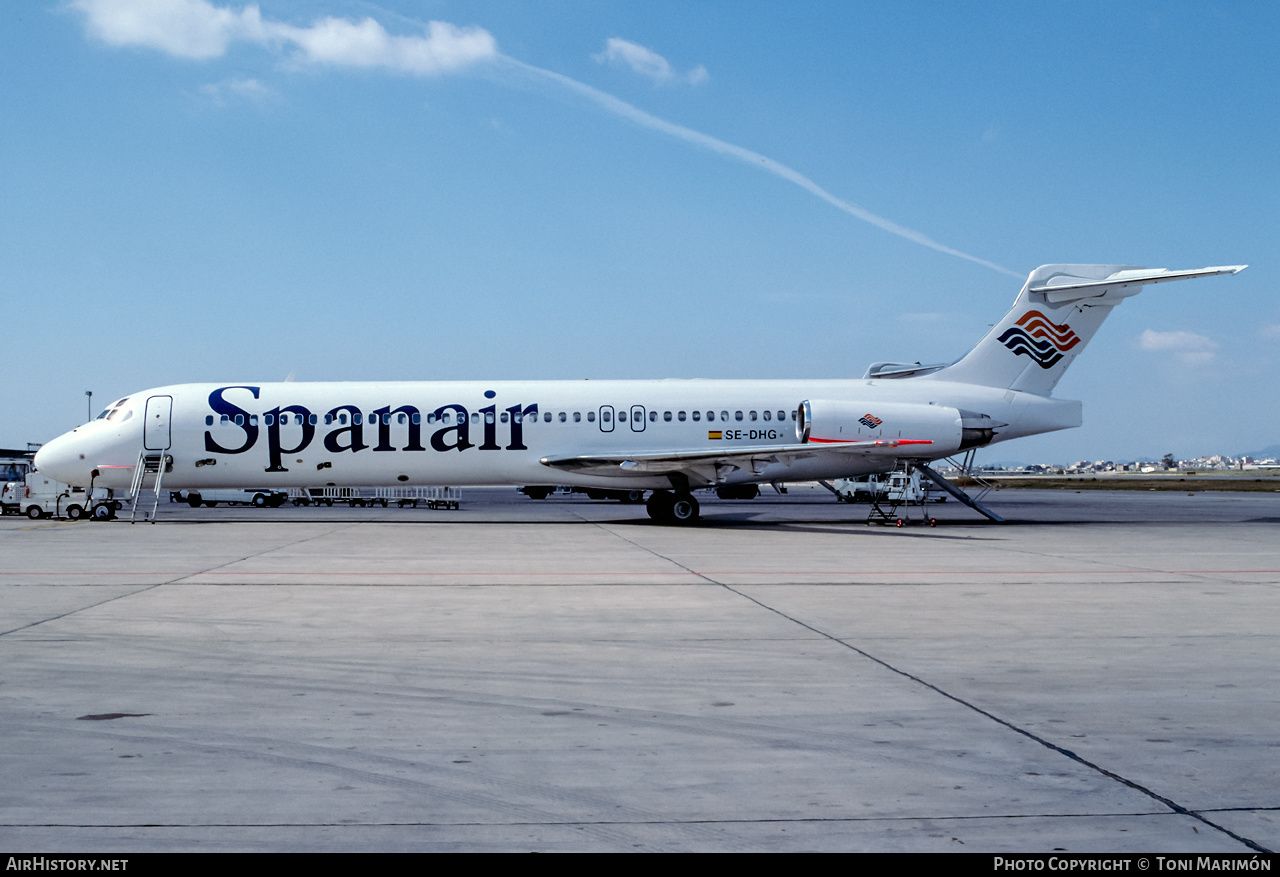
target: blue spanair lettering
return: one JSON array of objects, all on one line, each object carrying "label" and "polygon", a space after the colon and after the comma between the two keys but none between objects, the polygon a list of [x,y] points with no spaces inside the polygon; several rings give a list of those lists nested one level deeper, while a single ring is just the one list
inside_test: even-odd
[{"label": "blue spanair lettering", "polygon": [[[307,447],[315,436],[315,426],[310,421],[311,412],[305,407],[300,405],[291,405],[275,408],[268,412],[269,417],[268,434],[269,465],[265,472],[285,472],[289,470],[282,465],[282,455],[298,453]],[[286,412],[300,415],[301,423],[296,425],[301,429],[301,436],[297,446],[290,448],[282,448],[280,437],[281,429],[280,418],[281,414]]]},{"label": "blue spanair lettering", "polygon": [[[230,390],[241,389],[249,391],[254,399],[258,398],[260,388],[251,386],[229,386],[216,389],[209,395],[209,406],[216,414],[215,423],[223,415],[227,415],[232,424],[245,433],[244,442],[237,448],[227,448],[216,442],[209,430],[205,431],[205,450],[212,453],[237,454],[246,452],[256,443],[259,427],[251,421],[250,412],[224,399],[223,394]],[[242,415],[242,423],[236,424],[235,415]]]},{"label": "blue spanair lettering", "polygon": [[398,420],[398,416],[403,414],[407,423],[407,444],[400,450],[407,451],[426,451],[421,442],[420,413],[417,408],[409,405],[404,405],[394,409],[388,405],[373,412],[378,419],[378,429],[379,443],[373,450],[377,452],[396,450],[391,441],[391,433],[393,422]]},{"label": "blue spanair lettering", "polygon": [[507,446],[507,450],[528,450],[523,441],[523,423],[526,418],[531,416],[536,420],[538,413],[538,405],[536,403],[522,408],[519,404],[506,409],[511,416],[510,431],[511,442]]},{"label": "blue spanair lettering", "polygon": [[[441,452],[452,450],[462,451],[475,446],[469,439],[469,417],[467,409],[462,405],[457,403],[442,406],[433,413],[438,422],[447,411],[456,413],[457,423],[443,427],[435,432],[431,438],[431,445],[434,450]],[[456,439],[452,444],[445,442],[445,436],[451,432],[456,432]]]},{"label": "blue spanair lettering", "polygon": [[[332,453],[340,453],[345,451],[358,452],[368,447],[363,438],[363,426],[360,415],[360,409],[352,405],[340,405],[330,410],[326,416],[334,423],[338,423],[338,419],[341,414],[346,413],[351,425],[347,426],[340,425],[326,434],[324,441],[325,448]],[[339,444],[339,437],[345,434],[349,436],[349,444]]]}]

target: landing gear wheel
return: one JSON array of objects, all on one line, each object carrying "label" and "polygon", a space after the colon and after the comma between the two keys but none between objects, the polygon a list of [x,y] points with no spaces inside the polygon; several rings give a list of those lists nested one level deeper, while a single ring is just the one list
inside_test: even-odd
[{"label": "landing gear wheel", "polygon": [[652,519],[661,523],[669,520],[671,513],[671,505],[675,499],[669,491],[657,490],[652,493],[647,502],[647,512]]},{"label": "landing gear wheel", "polygon": [[689,493],[679,493],[672,498],[669,514],[669,522],[684,525],[695,523],[698,519],[700,510],[698,501]]}]

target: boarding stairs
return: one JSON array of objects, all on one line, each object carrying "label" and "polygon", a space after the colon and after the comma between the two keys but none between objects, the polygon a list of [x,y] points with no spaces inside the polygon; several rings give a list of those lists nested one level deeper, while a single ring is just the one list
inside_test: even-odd
[{"label": "boarding stairs", "polygon": [[142,496],[147,475],[153,475],[154,498],[149,515],[145,510],[143,520],[154,523],[160,500],[163,476],[166,470],[172,467],[172,457],[164,453],[157,453],[143,449],[140,453],[134,468],[134,474],[129,495],[129,501],[131,506],[130,523],[134,523]]}]

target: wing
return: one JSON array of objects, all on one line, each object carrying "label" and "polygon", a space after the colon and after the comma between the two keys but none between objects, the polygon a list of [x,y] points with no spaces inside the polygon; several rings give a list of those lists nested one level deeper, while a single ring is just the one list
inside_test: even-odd
[{"label": "wing", "polygon": [[732,447],[719,450],[700,450],[557,456],[542,457],[540,463],[553,469],[598,476],[619,476],[684,474],[691,482],[705,484],[723,483],[733,472],[745,471],[754,476],[762,476],[766,468],[775,464],[787,466],[796,461],[824,457],[833,460],[849,455],[902,456],[901,446],[933,444],[932,440],[897,439],[847,442],[812,440],[806,443],[768,446]]}]

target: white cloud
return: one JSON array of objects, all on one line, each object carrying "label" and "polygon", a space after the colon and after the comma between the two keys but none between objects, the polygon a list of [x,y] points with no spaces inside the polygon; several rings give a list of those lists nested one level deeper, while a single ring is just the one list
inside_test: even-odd
[{"label": "white cloud", "polygon": [[628,67],[635,72],[647,77],[660,84],[666,84],[678,81],[694,84],[705,82],[710,76],[702,65],[686,74],[678,74],[664,57],[641,45],[618,38],[611,38],[606,41],[605,51],[592,56],[597,62]]},{"label": "white cloud", "polygon": [[1189,365],[1201,365],[1212,361],[1216,354],[1217,343],[1208,337],[1189,332],[1181,331],[1159,332],[1148,329],[1143,332],[1139,340],[1140,348],[1147,351],[1172,353],[1182,362]]},{"label": "white cloud", "polygon": [[206,0],[73,0],[72,6],[84,13],[89,34],[109,45],[151,48],[180,58],[205,59],[223,56],[234,41],[270,47],[291,46],[302,61],[330,66],[384,69],[417,75],[432,75],[451,71],[499,56],[494,38],[481,28],[460,28],[444,22],[429,22],[425,35],[398,36],[390,34],[372,18],[357,22],[327,16],[305,28],[263,19],[256,4],[237,9],[215,6]]},{"label": "white cloud", "polygon": [[255,78],[242,78],[208,84],[200,88],[201,93],[210,98],[215,104],[224,105],[233,99],[261,102],[274,95],[273,91]]}]

